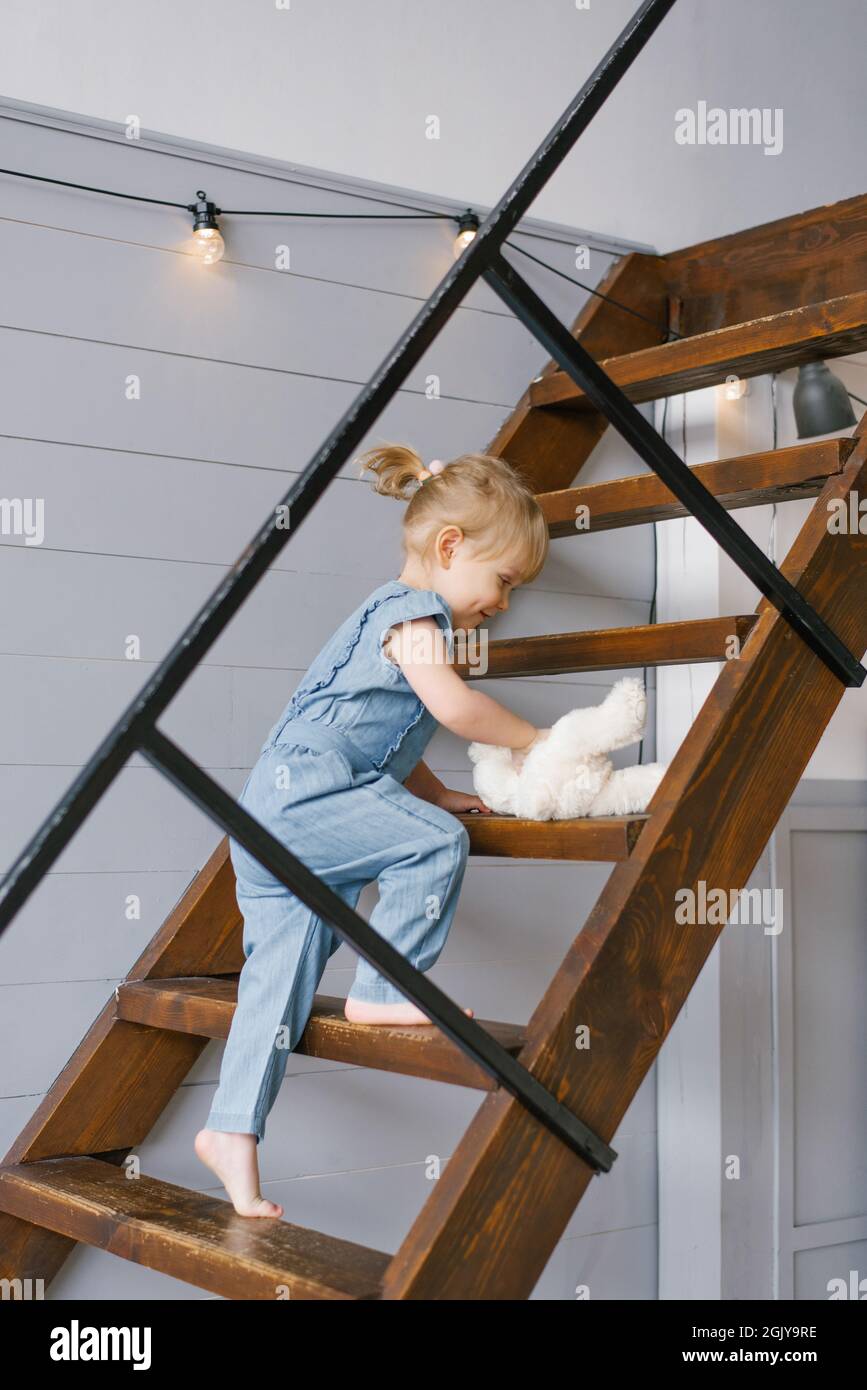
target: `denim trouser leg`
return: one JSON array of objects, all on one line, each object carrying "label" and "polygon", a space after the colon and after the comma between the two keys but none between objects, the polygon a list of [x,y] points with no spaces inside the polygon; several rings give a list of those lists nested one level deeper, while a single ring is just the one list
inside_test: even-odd
[{"label": "denim trouser leg", "polygon": [[[379,900],[370,914],[369,924],[421,972],[427,971],[439,958],[452,922],[466,867],[468,835],[461,825],[460,832],[436,837],[425,831],[404,856],[384,868],[378,876]],[[354,982],[348,993],[350,998],[380,1003],[406,1002],[406,996],[381,974],[363,957],[359,957]]]},{"label": "denim trouser leg", "polygon": [[[244,784],[245,808],[354,909],[365,882],[379,881],[380,898],[370,917],[370,925],[422,972],[437,960],[450,928],[466,866],[470,836],[453,815],[418,799],[387,774],[358,780],[357,784],[322,788],[329,764],[321,762],[313,772],[299,763],[296,782],[298,801],[273,799],[265,772]],[[283,1080],[289,1051],[295,1047],[309,1019],[316,990],[328,960],[341,943],[340,936],[231,838],[238,902],[244,917],[244,966],[240,975],[237,1005],[223,1055],[220,1080],[206,1124],[207,1128],[264,1135],[265,1122]],[[350,997],[378,1002],[405,1002],[406,997],[360,956]],[[294,772],[293,755],[283,748],[280,754]]]},{"label": "denim trouser leg", "polygon": [[[206,1128],[256,1134],[258,1143],[264,1135],[265,1122],[284,1078],[289,1052],[295,1048],[309,1019],[316,990],[329,957],[337,950],[342,940],[327,924],[277,880],[268,888],[236,877],[236,895],[244,920],[243,942],[246,959],[239,978],[237,1004],[223,1054],[219,1085],[213,1097]],[[355,907],[363,885],[359,883],[334,889],[350,906]]]}]

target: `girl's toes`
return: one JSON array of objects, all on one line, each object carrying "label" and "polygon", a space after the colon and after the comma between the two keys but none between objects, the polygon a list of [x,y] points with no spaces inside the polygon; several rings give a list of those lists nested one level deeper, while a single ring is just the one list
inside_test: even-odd
[{"label": "girl's toes", "polygon": [[283,1212],[282,1206],[260,1196],[255,1199],[255,1209],[253,1214],[260,1216],[277,1217],[282,1216]]}]

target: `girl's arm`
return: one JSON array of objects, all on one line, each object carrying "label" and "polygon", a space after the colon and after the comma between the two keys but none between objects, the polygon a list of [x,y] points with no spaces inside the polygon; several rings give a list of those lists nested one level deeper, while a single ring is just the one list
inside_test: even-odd
[{"label": "girl's arm", "polygon": [[420,761],[403,783],[410,792],[422,799],[436,804],[437,797],[443,793],[446,789],[444,785],[426,765],[423,761]]},{"label": "girl's arm", "polygon": [[434,618],[426,616],[396,625],[385,652],[399,666],[411,687],[437,720],[460,738],[526,751],[542,732],[530,723],[507,709],[481,691],[470,689],[450,664],[442,630]]}]

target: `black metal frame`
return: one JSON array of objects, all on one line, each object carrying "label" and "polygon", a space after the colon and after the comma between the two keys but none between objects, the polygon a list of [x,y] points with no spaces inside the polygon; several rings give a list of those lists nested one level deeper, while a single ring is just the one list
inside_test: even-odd
[{"label": "black metal frame", "polygon": [[572,1113],[491,1036],[410,963],[161,732],[155,722],[240,607],[343,464],[368,433],[389,401],[477,280],[484,277],[656,471],[844,681],[859,685],[866,675],[830,630],[747,537],[502,257],[502,244],[676,1],[645,0],[456,263],[451,268],[275,510],[282,517],[289,508],[290,528],[277,527],[274,515],[268,518],[19,856],[0,888],[0,931],[4,931],[130,756],[140,752],[432,1019],[434,1023],[579,1156],[598,1171],[609,1171],[616,1152]]}]

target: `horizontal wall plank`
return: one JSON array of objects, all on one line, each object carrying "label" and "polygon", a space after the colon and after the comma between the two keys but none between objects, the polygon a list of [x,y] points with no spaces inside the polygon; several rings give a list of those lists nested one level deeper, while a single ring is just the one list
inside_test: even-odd
[{"label": "horizontal wall plank", "polygon": [[0,938],[0,978],[3,988],[14,983],[36,987],[43,982],[66,981],[74,992],[79,981],[123,979],[185,890],[195,870],[162,871],[50,872]]},{"label": "horizontal wall plank", "polygon": [[[197,460],[135,455],[0,438],[0,497],[43,499],[43,537],[39,548],[231,565],[292,485],[293,476],[253,467],[218,466]],[[375,493],[370,476],[360,479],[336,478],[275,560],[271,569],[355,575],[376,587],[390,558],[394,576],[402,565],[401,538],[405,504]],[[652,580],[652,558],[644,546],[616,547],[606,535],[590,533],[552,542],[549,558],[536,588],[592,595],[643,599]],[[3,535],[0,543],[34,551],[26,535]]]},{"label": "horizontal wall plank", "polygon": [[[0,976],[3,986],[67,980],[73,989],[78,980],[123,978],[184,891],[195,870],[116,870],[101,872],[51,872],[0,940]],[[611,865],[591,862],[534,863],[516,871],[511,861],[483,860],[465,879],[458,910],[440,959],[456,965],[469,960],[561,958],[578,927],[588,914],[611,870]],[[367,918],[378,895],[375,885],[364,889],[358,910]],[[352,961],[351,949],[343,944],[332,959],[342,966]],[[126,916],[133,896],[138,918]],[[540,915],[537,904],[544,898],[547,910]]]},{"label": "horizontal wall plank", "polygon": [[[0,652],[123,660],[127,635],[139,636],[141,660],[160,661],[222,579],[224,567],[43,550],[39,547],[0,546],[0,583],[11,593],[28,593],[28,606],[14,605],[0,610]],[[306,668],[326,639],[378,584],[360,587],[356,577],[270,570],[207,653],[208,664]],[[648,601],[551,592],[529,586],[516,592],[509,610],[491,621],[490,637],[503,638],[638,624],[647,621]],[[381,573],[380,584],[397,575],[395,569]]]},{"label": "horizontal wall plank", "polygon": [[[0,327],[0,355],[4,384],[3,435],[129,451],[133,457],[152,454],[292,472],[302,472],[359,393],[359,382],[255,368],[92,342]],[[497,396],[489,403],[464,394],[428,399],[423,392],[403,386],[342,468],[344,476],[358,478],[356,459],[363,449],[392,438],[412,443],[424,456],[456,457],[459,453],[485,448],[509,412],[508,395]],[[131,374],[139,377],[140,400],[126,399],[126,381]]]},{"label": "horizontal wall plank", "polygon": [[[160,352],[364,384],[418,313],[424,299],[289,274],[280,276],[244,266],[219,264],[210,275],[191,256],[171,255],[144,246],[72,235],[62,230],[0,221],[1,322],[4,326]],[[516,400],[544,361],[544,351],[514,315],[458,308],[405,380],[407,388],[423,391],[429,374],[438,375],[443,393],[479,400]]]},{"label": "horizontal wall plank", "polygon": [[[0,685],[4,693],[4,719],[0,728],[0,765],[55,765],[73,768],[84,764],[153,671],[153,663],[98,661],[32,656],[0,656]],[[269,731],[295,689],[302,672],[223,666],[203,666],[182,689],[160,720],[160,728],[202,766],[233,768],[251,767]],[[545,678],[492,679],[479,688],[543,727],[570,708],[599,703],[606,693],[600,682],[565,676],[549,683]],[[425,757],[444,768],[468,768],[467,743],[440,726]],[[141,754],[133,754],[129,765],[149,765]],[[612,681],[623,673],[609,673]]]},{"label": "horizontal wall plank", "polygon": [[[123,769],[54,863],[54,871],[69,873],[92,872],[167,871],[192,873],[204,864],[224,834],[220,828],[156,769],[142,766]],[[75,769],[31,766],[6,768],[0,783],[0,873],[7,873],[13,861],[68,788],[75,775]],[[239,795],[246,773],[242,770],[209,769],[210,773],[234,798]]]}]

